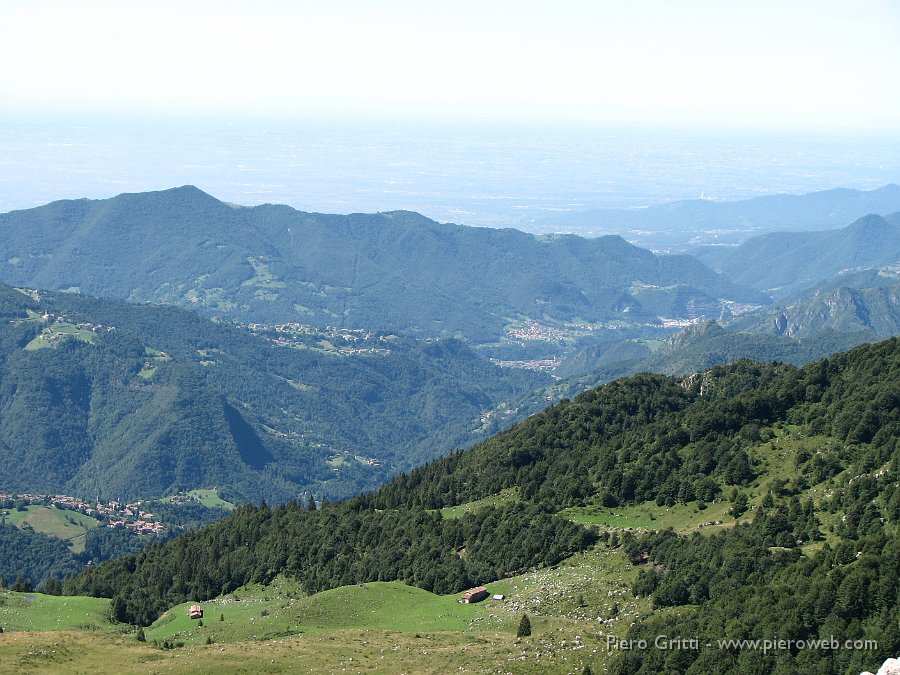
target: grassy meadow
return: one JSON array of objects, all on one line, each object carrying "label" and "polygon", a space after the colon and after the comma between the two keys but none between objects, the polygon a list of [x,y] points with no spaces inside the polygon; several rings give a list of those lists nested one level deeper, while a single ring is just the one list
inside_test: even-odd
[{"label": "grassy meadow", "polygon": [[98,525],[99,520],[78,512],[59,508],[54,506],[30,505],[23,512],[12,508],[5,517],[6,523],[20,527],[29,526],[35,530],[65,540],[74,553],[81,553],[85,546],[85,537],[88,530]]},{"label": "grassy meadow", "polygon": [[[202,604],[203,621],[188,619],[189,602],[173,607],[144,631],[146,642],[139,642],[133,627],[110,624],[105,616],[108,600],[4,592],[0,620],[5,632],[0,638],[0,673],[45,672],[208,672],[239,673],[262,672],[482,672],[486,671],[550,673],[580,672],[588,663],[595,670],[607,660],[606,634],[623,636],[631,621],[648,609],[643,601],[635,601],[627,590],[635,573],[621,551],[598,547],[550,569],[537,570],[487,585],[488,592],[506,596],[503,601],[486,600],[469,606],[458,602],[458,594],[441,596],[397,582],[375,582],[339,588],[305,597],[295,582],[281,577],[268,586],[252,585]],[[523,612],[531,617],[533,633],[528,639],[515,636]]]}]

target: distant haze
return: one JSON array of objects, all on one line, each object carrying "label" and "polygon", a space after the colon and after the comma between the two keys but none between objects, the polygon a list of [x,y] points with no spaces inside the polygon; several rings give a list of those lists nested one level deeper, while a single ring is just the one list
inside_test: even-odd
[{"label": "distant haze", "polygon": [[0,211],[31,207],[61,198],[94,198],[194,184],[219,198],[247,205],[278,201],[304,210],[346,213],[410,209],[442,221],[537,230],[551,214],[606,207],[638,207],[694,197],[731,200],[776,192],[801,193],[838,187],[869,189],[900,181],[900,7],[894,0],[761,0],[755,2],[539,0],[435,1],[289,0],[127,0],[3,2],[0,43]]},{"label": "distant haze", "polygon": [[24,119],[0,116],[0,212],[32,207],[63,198],[97,198],[193,184],[220,199],[244,205],[284,203],[302,210],[337,213],[414,210],[441,221],[545,231],[565,221],[564,215],[596,208],[646,206],[683,199],[737,200],[773,193],[802,193],[839,187],[869,190],[900,181],[900,138],[877,139],[838,135],[800,136],[783,134],[719,133],[546,125],[355,124],[251,119],[165,118],[126,116],[34,116]]},{"label": "distant haze", "polygon": [[0,29],[0,100],[6,110],[64,110],[284,117],[388,118],[479,121],[487,119],[554,122],[711,125],[724,128],[830,129],[900,131],[900,10],[895,0],[762,0],[747,2],[644,0],[621,2],[586,0],[456,0],[416,1],[158,0],[147,2],[112,0],[43,0],[39,2],[5,2]]}]

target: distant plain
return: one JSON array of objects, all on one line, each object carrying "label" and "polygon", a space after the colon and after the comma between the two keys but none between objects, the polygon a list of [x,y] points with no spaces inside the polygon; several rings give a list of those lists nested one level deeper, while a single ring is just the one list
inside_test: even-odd
[{"label": "distant plain", "polygon": [[509,227],[534,232],[568,231],[588,235],[621,233],[554,224],[554,216],[598,208],[638,208],[685,199],[736,200],[776,193],[797,194],[840,187],[870,190],[898,180],[900,138],[702,131],[685,129],[647,130],[636,127],[467,126],[400,122],[368,124],[262,119],[47,117],[27,119],[0,116],[0,212],[37,206],[57,199],[110,197],[123,192],[142,192],[191,183],[223,200],[241,204],[284,203],[301,210],[334,213],[414,210],[438,221],[480,226]]}]

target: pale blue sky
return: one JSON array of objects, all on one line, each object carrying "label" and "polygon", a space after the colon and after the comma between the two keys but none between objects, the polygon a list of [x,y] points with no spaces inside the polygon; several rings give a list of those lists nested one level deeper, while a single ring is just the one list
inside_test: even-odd
[{"label": "pale blue sky", "polygon": [[659,124],[900,132],[900,3],[896,0],[594,0],[442,2],[323,0],[304,1],[150,0],[4,0],[0,9],[0,103],[6,111],[95,111],[312,117],[412,117],[459,121],[482,119],[520,121]]}]

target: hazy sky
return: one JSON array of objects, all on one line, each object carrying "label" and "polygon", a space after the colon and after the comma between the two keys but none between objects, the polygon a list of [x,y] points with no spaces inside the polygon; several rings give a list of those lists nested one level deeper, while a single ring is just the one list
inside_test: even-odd
[{"label": "hazy sky", "polygon": [[225,0],[2,0],[0,7],[0,104],[6,111],[71,110],[166,113],[368,117],[405,116],[452,120],[493,120],[666,123],[751,127],[824,128],[900,132],[900,2],[896,0],[580,0],[531,1],[281,0],[230,1]]}]

